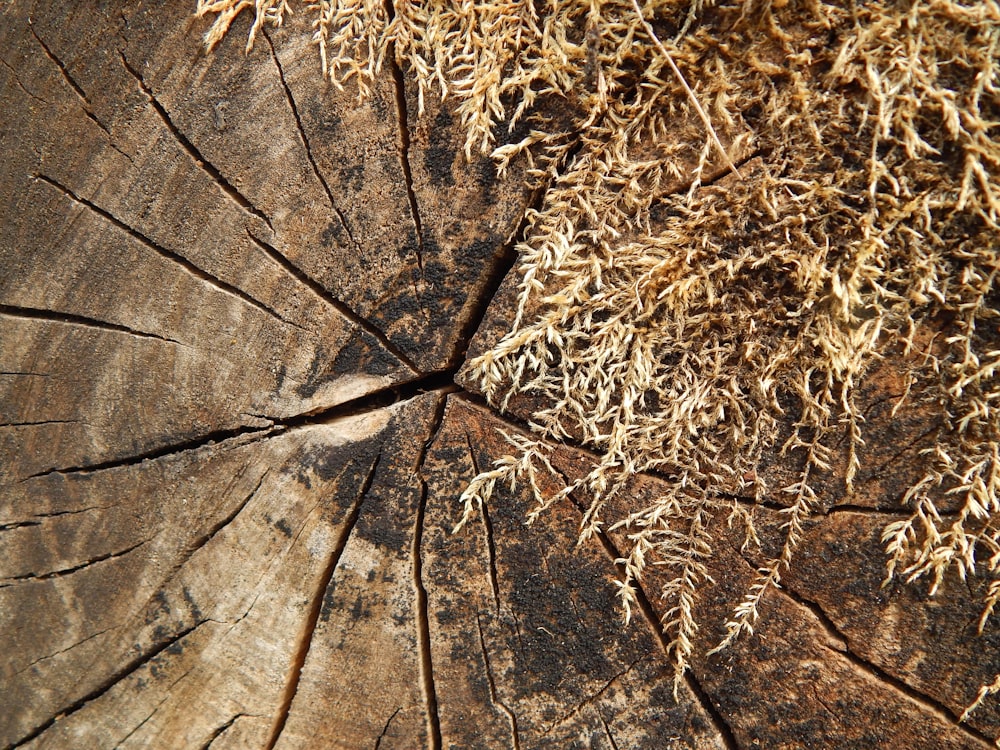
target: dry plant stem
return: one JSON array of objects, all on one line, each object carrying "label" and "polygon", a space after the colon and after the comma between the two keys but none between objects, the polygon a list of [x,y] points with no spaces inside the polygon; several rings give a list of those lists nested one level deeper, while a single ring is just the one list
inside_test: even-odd
[{"label": "dry plant stem", "polygon": [[730,159],[728,153],[718,137],[709,117],[703,108],[681,72],[677,66],[672,56],[658,38],[652,26],[645,18],[637,0],[632,0],[633,6],[649,37],[666,60],[674,76],[681,85],[703,123],[726,166],[734,174],[742,180],[742,176],[738,169]]}]

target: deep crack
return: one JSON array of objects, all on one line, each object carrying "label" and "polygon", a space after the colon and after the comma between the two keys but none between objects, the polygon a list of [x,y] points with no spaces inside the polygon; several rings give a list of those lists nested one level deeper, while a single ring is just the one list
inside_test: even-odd
[{"label": "deep crack", "polygon": [[256,236],[248,227],[247,233],[251,240],[271,259],[323,301],[332,307],[349,322],[375,338],[381,345],[414,373],[420,373],[419,369],[407,355],[388,338],[387,334],[332,293],[269,243]]},{"label": "deep crack", "polygon": [[413,580],[416,597],[416,625],[420,659],[419,668],[428,725],[428,734],[431,750],[442,750],[442,740],[437,692],[434,677],[427,592],[423,582],[423,572],[422,547],[424,522],[428,497],[428,484],[423,472],[427,453],[440,431],[447,399],[442,395],[436,404],[428,436],[423,443],[415,464],[415,472],[420,484],[420,499],[415,517],[411,551]]},{"label": "deep crack", "polygon": [[293,95],[285,77],[284,72],[269,34],[264,29],[262,33],[267,42],[283,88],[285,96],[297,125],[299,135],[305,149],[306,155],[314,174],[321,184],[326,195],[330,206],[337,216],[341,225],[356,249],[361,247],[355,238],[343,212],[337,205],[328,182],[319,168],[312,152],[310,142],[307,136]]},{"label": "deep crack", "polygon": [[177,443],[162,446],[140,453],[97,463],[47,469],[25,477],[22,481],[58,474],[86,474],[140,464],[144,462],[188,452],[214,445],[232,442],[239,445],[279,436],[291,430],[318,424],[325,424],[334,420],[357,415],[383,408],[415,398],[424,393],[432,391],[453,392],[458,390],[452,380],[453,372],[434,374],[391,386],[330,407],[286,418],[275,418],[266,427],[248,426],[214,431]]},{"label": "deep crack", "polygon": [[210,620],[205,619],[198,622],[155,646],[145,653],[131,660],[91,691],[81,698],[58,711],[52,717],[35,728],[11,745],[11,750],[23,746],[43,733],[58,721],[63,720],[75,713],[91,702],[99,698],[120,682],[150,662],[170,647],[179,642]]},{"label": "deep crack", "polygon": [[344,521],[339,535],[328,557],[313,596],[296,651],[289,669],[289,674],[266,749],[271,750],[276,746],[287,723],[316,630],[327,591],[330,586],[340,558],[357,523],[364,500],[372,485],[382,455],[380,452],[375,458]]},{"label": "deep crack", "polygon": [[[413,185],[413,177],[409,159],[410,139],[404,77],[395,55],[394,45],[390,45],[390,49],[387,54],[388,62],[393,78],[400,137],[400,142],[397,146],[411,215],[413,221],[416,238],[417,265],[422,276],[424,267],[424,250],[423,227],[418,205]],[[391,0],[388,0],[387,5],[391,19],[394,14]]]},{"label": "deep crack", "polygon": [[496,683],[482,628],[482,624],[478,612],[476,616],[481,651],[484,661],[489,692],[492,703],[508,717],[511,733],[513,750],[520,750],[520,740],[517,716],[498,696]]},{"label": "deep crack", "polygon": [[[134,163],[133,157],[121,150],[116,144],[109,129],[95,114],[91,103],[84,90],[70,73],[66,65],[54,53],[42,38],[38,35],[29,19],[28,27],[29,31],[50,61],[56,66],[64,80],[73,91],[80,101],[82,109],[86,117],[94,123],[107,137],[109,145],[117,152],[129,161]],[[35,98],[28,90],[21,86],[22,90]],[[15,72],[15,78],[20,86],[20,80]]]},{"label": "deep crack", "polygon": [[[731,727],[722,713],[713,703],[690,669],[684,671],[684,681],[691,693],[706,713],[727,750],[739,750],[740,746]],[[638,608],[654,636],[660,644],[663,654],[669,654],[671,650],[669,641],[640,580],[635,586],[635,592]],[[618,572],[620,578],[624,578],[624,566],[619,562],[623,557],[611,538],[602,530],[598,530],[595,535],[605,552],[611,560]],[[569,499],[581,514],[586,513],[586,507],[570,492]],[[568,477],[561,475],[564,481],[569,485]]]},{"label": "deep crack", "polygon": [[199,267],[177,252],[162,246],[136,228],[126,223],[90,200],[79,195],[54,179],[43,174],[36,174],[31,177],[58,190],[71,200],[85,207],[130,236],[138,242],[162,257],[177,264],[192,276],[207,283],[220,291],[231,295],[288,325],[304,330],[302,326],[286,319],[274,310],[237,287],[228,283]]},{"label": "deep crack", "polygon": [[497,293],[518,260],[517,245],[524,241],[529,227],[531,213],[540,209],[544,198],[546,186],[539,186],[531,195],[517,227],[493,257],[493,263],[481,294],[472,301],[468,317],[460,331],[456,346],[449,360],[449,366],[456,366],[465,359],[471,341],[480,328]]},{"label": "deep crack", "polygon": [[[480,507],[484,525],[487,546],[489,578],[498,617],[501,610],[501,602],[496,557],[496,549],[492,523],[486,504],[481,502]],[[468,432],[465,432],[466,442],[475,473],[479,475],[481,471]]]},{"label": "deep crack", "polygon": [[67,313],[38,308],[0,304],[0,315],[75,325],[104,331],[124,333],[140,338],[153,339],[181,346],[187,346],[176,339],[135,329],[124,325],[77,314]]},{"label": "deep crack", "polygon": [[777,592],[810,611],[831,637],[843,643],[844,649],[830,649],[845,658],[855,666],[881,683],[899,692],[918,705],[925,711],[932,714],[992,747],[994,739],[965,723],[959,723],[959,714],[937,699],[918,690],[901,679],[891,674],[883,668],[863,658],[851,649],[849,639],[836,625],[819,604],[805,597],[789,586],[787,581],[783,581]]},{"label": "deep crack", "polygon": [[200,152],[175,124],[169,114],[147,85],[140,72],[129,63],[123,51],[119,50],[119,56],[126,70],[136,81],[140,89],[164,125],[185,152],[199,168],[207,174],[224,194],[248,213],[262,221],[273,231],[271,220],[247,198],[208,160]]}]

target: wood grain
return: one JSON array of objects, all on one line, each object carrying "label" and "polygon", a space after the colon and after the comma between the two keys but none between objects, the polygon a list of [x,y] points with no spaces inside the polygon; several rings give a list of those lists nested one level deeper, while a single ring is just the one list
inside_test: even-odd
[{"label": "wood grain", "polygon": [[[0,747],[63,748],[711,748],[886,747],[985,748],[1000,731],[1000,712],[988,702],[963,726],[955,718],[1000,667],[998,632],[974,633],[983,583],[949,580],[934,600],[915,587],[883,587],[879,532],[938,426],[919,412],[905,423],[891,415],[907,360],[888,358],[861,391],[873,466],[848,502],[833,470],[824,487],[825,515],[813,520],[783,589],[769,592],[758,631],[720,656],[708,657],[730,608],[778,538],[780,502],[755,508],[765,548],[743,554],[723,517],[711,519],[718,546],[711,584],[697,603],[703,622],[692,670],[675,699],[658,619],[664,614],[655,573],[646,580],[643,617],[625,627],[615,601],[616,558],[625,541],[614,533],[577,547],[578,497],[525,527],[526,493],[504,491],[460,534],[452,534],[467,481],[509,450],[502,437],[535,408],[522,401],[505,417],[484,406],[460,368],[470,347],[480,352],[509,326],[516,283],[513,248],[528,209],[539,201],[518,172],[499,182],[488,159],[464,160],[461,124],[451,102],[428,101],[422,118],[405,73],[388,66],[368,102],[323,81],[302,19],[265,33],[245,56],[246,16],[211,54],[201,47],[206,24],[186,4],[13,2],[0,9],[0,507]],[[555,464],[569,477],[586,469],[589,453],[560,445]],[[777,455],[765,470],[773,487],[797,470]],[[638,477],[631,498],[663,489],[657,477]]]}]

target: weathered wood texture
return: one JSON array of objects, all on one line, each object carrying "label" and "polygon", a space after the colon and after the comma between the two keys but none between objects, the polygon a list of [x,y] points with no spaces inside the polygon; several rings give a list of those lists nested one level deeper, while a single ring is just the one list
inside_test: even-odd
[{"label": "weathered wood texture", "polygon": [[[522,524],[528,497],[503,491],[478,523],[453,536],[458,496],[473,474],[507,451],[499,431],[519,427],[484,407],[457,372],[473,331],[481,348],[505,330],[514,291],[512,241],[532,199],[516,173],[500,184],[487,161],[464,162],[462,133],[452,111],[432,102],[421,120],[404,78],[386,73],[367,103],[324,83],[302,27],[269,30],[244,57],[245,17],[210,55],[188,4],[33,3],[16,0],[0,7],[0,569],[0,747],[327,748],[714,748],[883,747],[982,748],[1000,731],[1000,713],[988,703],[964,726],[954,719],[1000,668],[998,629],[974,636],[982,583],[949,580],[934,600],[917,587],[880,587],[884,564],[878,536],[938,425],[889,415],[906,361],[888,359],[865,388],[872,466],[847,506],[833,474],[825,488],[827,515],[812,522],[784,588],[768,593],[760,629],[718,657],[703,656],[767,550],[744,556],[722,517],[712,519],[719,545],[711,585],[697,605],[704,623],[693,669],[676,698],[656,619],[663,614],[655,574],[646,581],[645,619],[624,628],[615,601],[617,535],[575,548],[580,499],[565,502],[530,528]],[[556,464],[569,477],[584,469],[586,453],[560,447]],[[752,510],[772,533],[779,523],[777,499]],[[773,487],[796,469],[775,460],[767,478]],[[640,477],[633,497],[657,492],[658,478]],[[530,416],[531,404],[515,403],[513,416]]]}]

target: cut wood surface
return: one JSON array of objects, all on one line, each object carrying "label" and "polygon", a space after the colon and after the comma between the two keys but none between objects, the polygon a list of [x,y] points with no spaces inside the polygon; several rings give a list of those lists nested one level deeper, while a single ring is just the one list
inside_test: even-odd
[{"label": "cut wood surface", "polygon": [[[768,592],[755,633],[708,657],[755,570],[780,544],[781,498],[735,499],[756,516],[764,548],[746,551],[724,515],[709,520],[717,546],[708,587],[697,601],[701,623],[693,665],[676,694],[658,620],[665,615],[655,571],[645,578],[641,616],[624,626],[616,597],[618,531],[576,546],[584,499],[571,497],[527,527],[528,492],[505,490],[458,534],[459,496],[476,473],[510,451],[502,432],[519,431],[537,405],[514,400],[509,416],[487,407],[461,369],[467,350],[483,351],[510,326],[517,280],[513,247],[538,196],[526,187],[521,165],[499,181],[488,158],[465,159],[463,129],[450,101],[429,100],[421,118],[406,72],[388,68],[367,102],[324,81],[301,19],[263,34],[245,56],[246,16],[210,54],[201,45],[207,24],[185,3],[57,4],[14,1],[0,6],[0,604],[0,747],[61,748],[737,748],[987,748],[1000,732],[1000,710],[989,699],[963,724],[957,718],[1000,670],[1000,634],[994,621],[975,634],[987,581],[947,579],[932,599],[925,584],[881,586],[886,569],[880,530],[902,512],[900,497],[940,426],[917,408],[904,421],[892,415],[908,365],[902,354],[880,361],[858,394],[867,419],[865,469],[848,500],[836,465],[822,487],[824,515],[812,520],[783,587]],[[555,449],[554,465],[569,478],[584,472],[592,456],[568,444]],[[778,488],[798,471],[775,454],[760,478]],[[622,502],[656,493],[660,479],[641,475]]]}]

